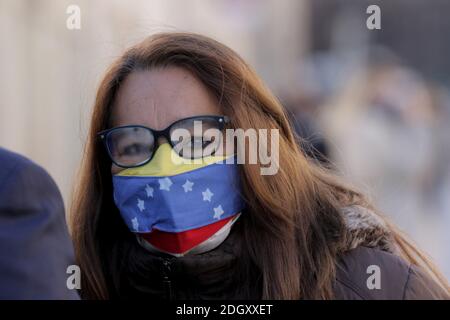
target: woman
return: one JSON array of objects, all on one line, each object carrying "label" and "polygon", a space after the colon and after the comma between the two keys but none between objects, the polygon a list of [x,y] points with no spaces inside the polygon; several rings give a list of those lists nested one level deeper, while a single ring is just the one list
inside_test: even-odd
[{"label": "woman", "polygon": [[[130,298],[233,299],[380,299],[448,298],[449,286],[432,264],[385,219],[374,211],[361,194],[345,186],[324,169],[308,161],[299,148],[282,107],[247,64],[229,48],[205,36],[183,33],[163,33],[152,36],[126,51],[109,69],[98,89],[81,176],[73,204],[71,225],[78,261],[83,273],[81,295],[87,299]],[[195,123],[223,132],[225,128],[244,129],[279,129],[279,171],[273,175],[261,175],[261,163],[224,164],[237,151],[207,136],[207,130],[198,132],[189,140],[185,134],[193,133]],[[201,159],[201,164],[179,164],[181,159]],[[184,134],[175,137],[176,128]]]}]

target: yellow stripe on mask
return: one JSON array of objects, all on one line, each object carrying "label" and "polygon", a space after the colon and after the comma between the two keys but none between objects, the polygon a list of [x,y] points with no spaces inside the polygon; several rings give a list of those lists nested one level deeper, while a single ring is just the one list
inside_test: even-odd
[{"label": "yellow stripe on mask", "polygon": [[191,171],[205,167],[211,164],[221,162],[235,155],[219,156],[210,156],[198,159],[186,159],[179,156],[167,142],[158,147],[151,161],[144,165],[139,167],[125,169],[118,173],[117,176],[171,176]]}]

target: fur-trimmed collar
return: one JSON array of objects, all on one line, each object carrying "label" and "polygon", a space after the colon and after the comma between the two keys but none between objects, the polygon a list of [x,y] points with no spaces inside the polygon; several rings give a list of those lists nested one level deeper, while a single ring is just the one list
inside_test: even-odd
[{"label": "fur-trimmed collar", "polygon": [[396,253],[397,251],[392,232],[386,223],[378,214],[371,210],[358,205],[343,208],[343,217],[346,224],[346,234],[343,251],[348,251],[356,248],[359,246],[363,246],[373,248],[377,248],[392,253]]}]

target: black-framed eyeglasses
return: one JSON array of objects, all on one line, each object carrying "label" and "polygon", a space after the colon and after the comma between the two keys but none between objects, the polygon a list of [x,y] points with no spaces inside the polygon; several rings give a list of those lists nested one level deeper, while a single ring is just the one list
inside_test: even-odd
[{"label": "black-framed eyeglasses", "polygon": [[230,121],[227,116],[201,115],[181,119],[176,121],[163,130],[157,130],[141,125],[129,125],[116,127],[99,132],[98,135],[102,141],[112,162],[118,166],[128,168],[141,166],[149,162],[152,158],[156,150],[159,137],[164,137],[178,155],[184,158],[191,159],[201,158],[207,156],[214,155],[221,145],[222,132],[225,127]]}]

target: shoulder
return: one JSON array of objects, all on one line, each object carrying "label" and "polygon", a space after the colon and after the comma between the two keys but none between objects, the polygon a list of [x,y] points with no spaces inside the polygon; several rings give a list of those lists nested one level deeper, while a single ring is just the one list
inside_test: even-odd
[{"label": "shoulder", "polygon": [[30,161],[25,157],[19,154],[5,149],[0,147],[0,163],[2,164],[0,167],[0,181],[2,181],[6,179],[10,173],[16,170],[22,166],[27,165]]},{"label": "shoulder", "polygon": [[375,248],[360,246],[343,254],[340,258],[337,264],[336,276],[334,289],[335,299],[357,299],[370,300],[374,299],[393,300],[416,299],[443,299],[448,298],[443,290],[429,277],[418,267],[410,264],[397,255]]},{"label": "shoulder", "polygon": [[0,214],[0,282],[2,286],[0,293],[0,299],[78,299],[77,293],[66,288],[66,270],[68,266],[74,264],[72,245],[66,227],[63,202],[58,189],[53,180],[44,169],[25,157],[0,148]]},{"label": "shoulder", "polygon": [[0,148],[0,184],[0,211],[3,217],[28,212],[28,213],[46,211],[46,212],[55,211],[59,212],[64,210],[62,197],[58,188],[55,182],[44,168],[27,158],[19,154]]},{"label": "shoulder", "polygon": [[[11,190],[26,184],[28,189],[33,188],[34,185],[39,188],[45,187],[48,188],[55,189],[56,185],[45,169],[26,157],[17,153],[1,148],[0,149],[0,163],[2,164],[0,167],[0,194],[5,193],[9,193]],[[36,181],[40,183],[33,183]]]}]

